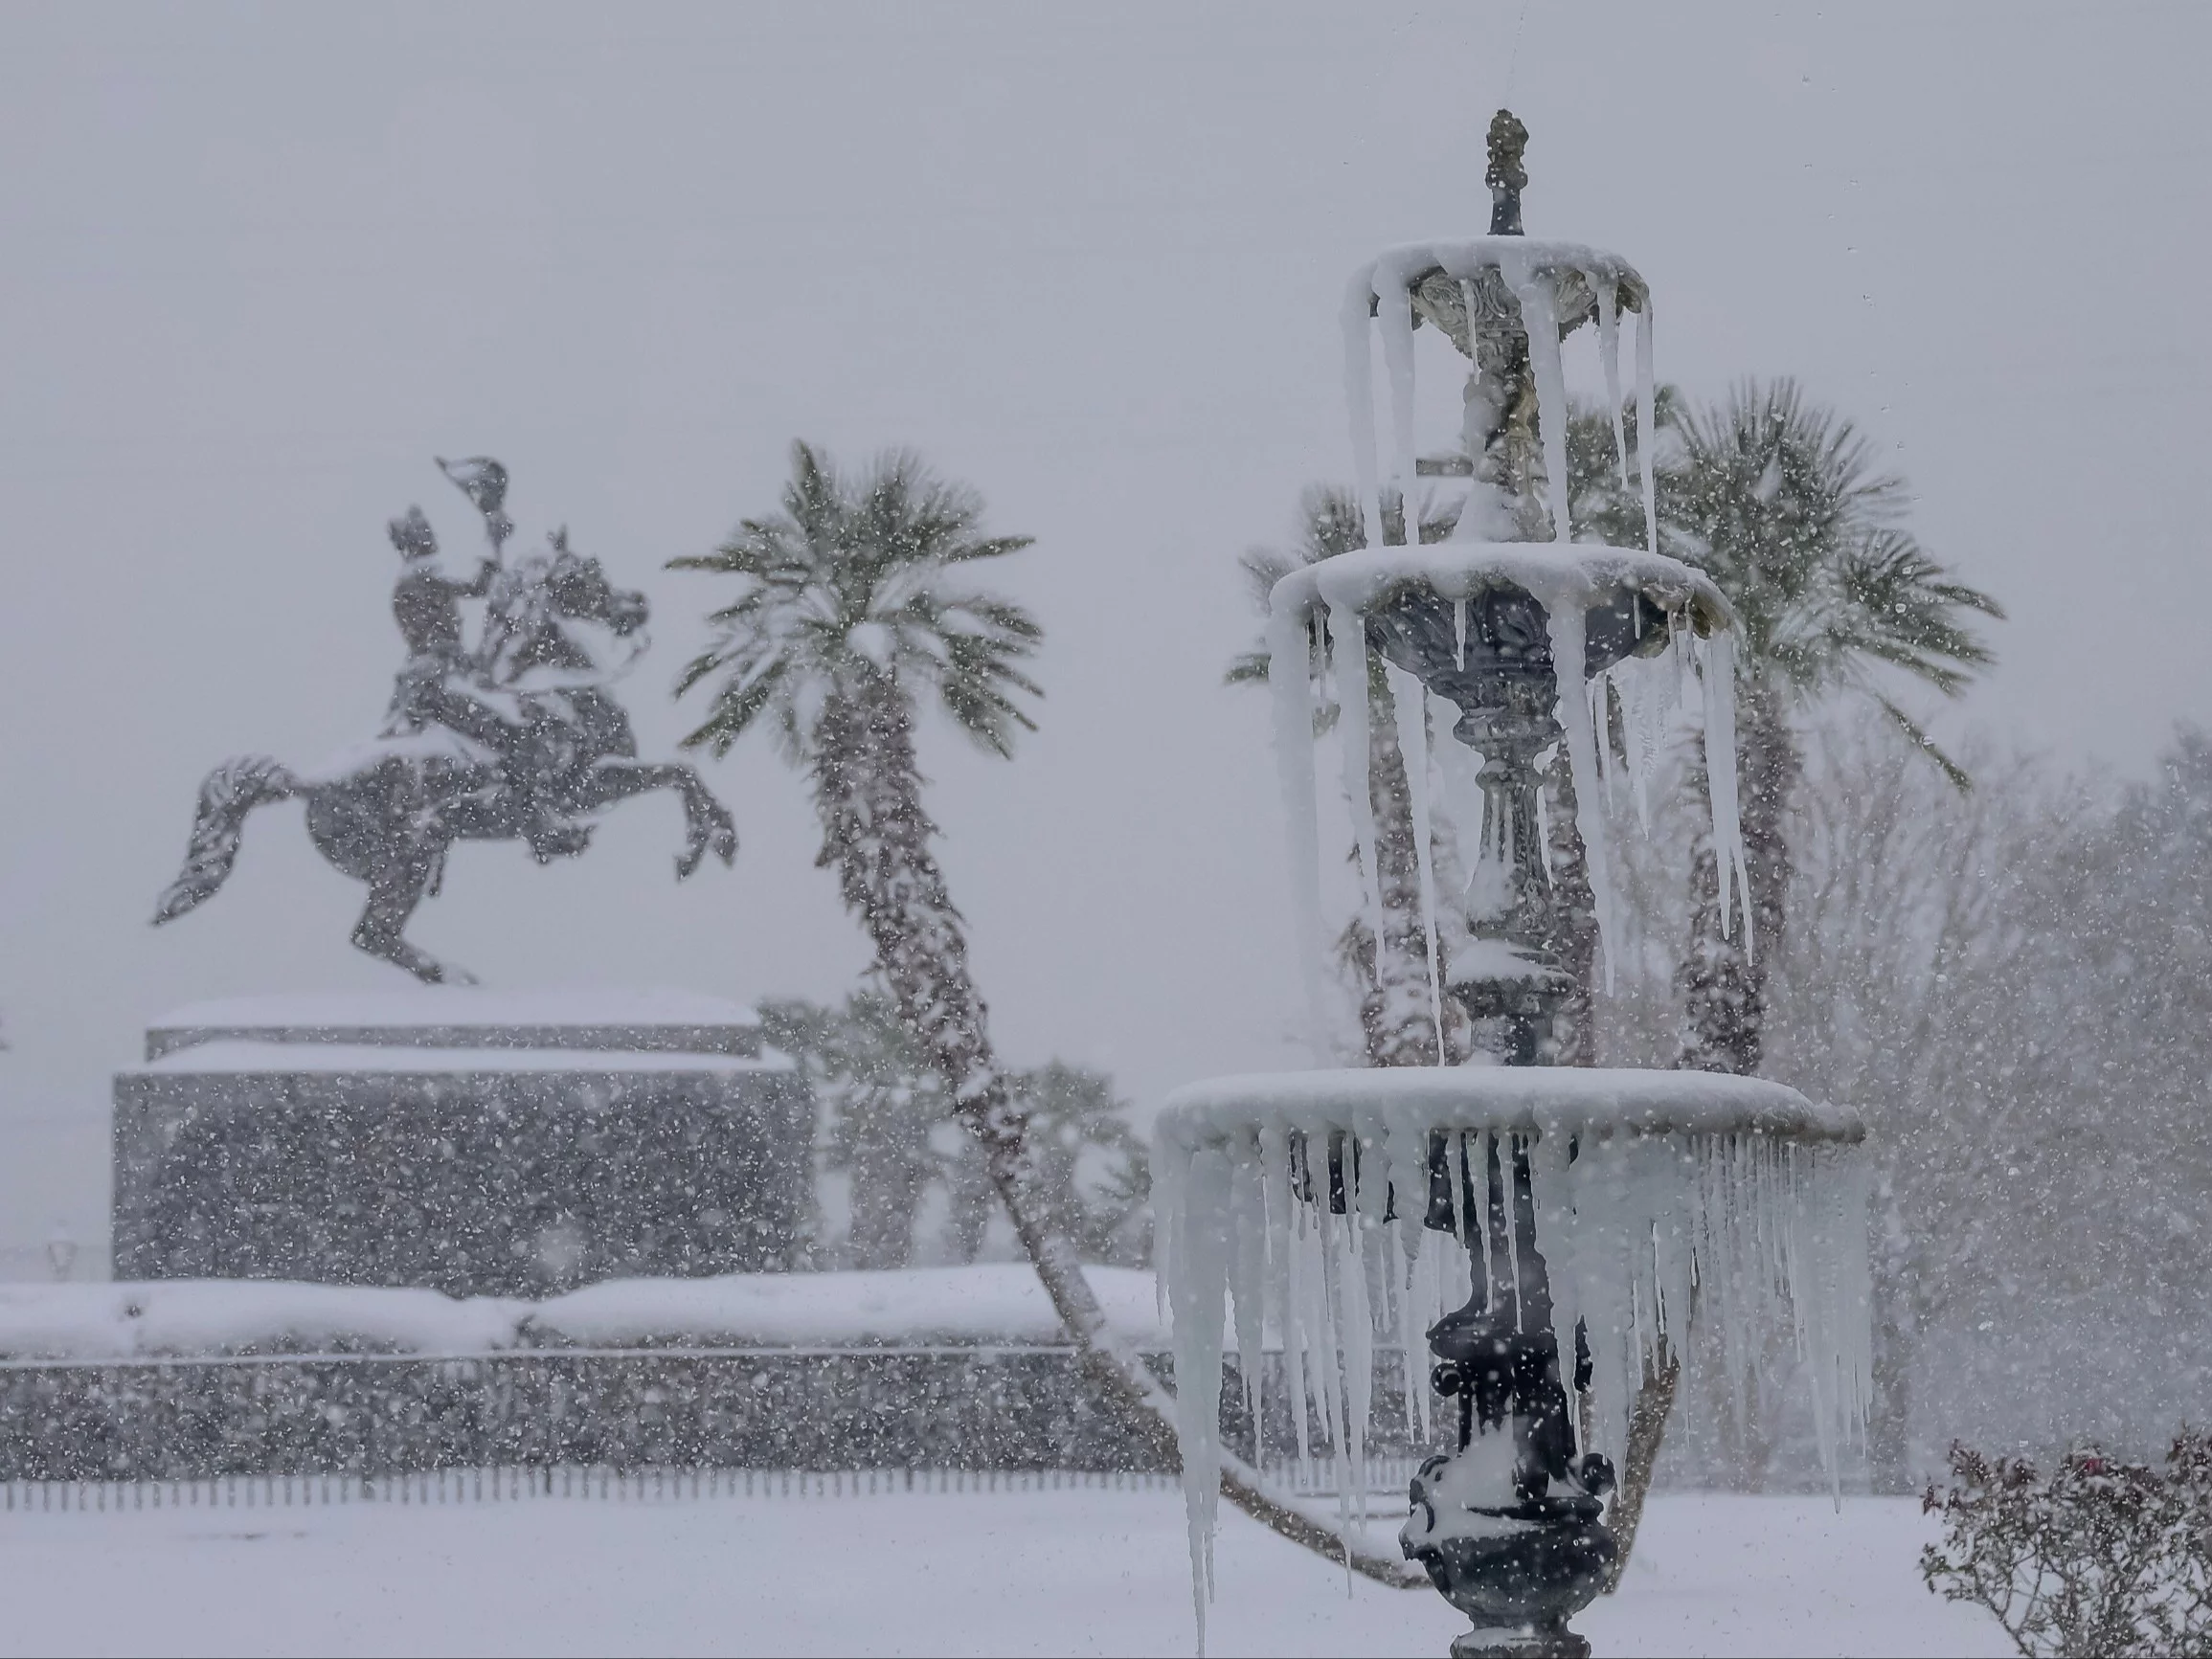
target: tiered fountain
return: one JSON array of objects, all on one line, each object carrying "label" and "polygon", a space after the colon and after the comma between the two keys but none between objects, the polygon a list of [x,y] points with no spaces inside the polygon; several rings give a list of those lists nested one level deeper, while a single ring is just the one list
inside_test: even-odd
[{"label": "tiered fountain", "polygon": [[[1217,1403],[1230,1347],[1256,1418],[1262,1347],[1280,1341],[1294,1415],[1333,1447],[1343,1529],[1363,1491],[1377,1348],[1429,1346],[1434,1398],[1407,1379],[1421,1434],[1440,1402],[1447,1446],[1414,1478],[1401,1546],[1472,1624],[1453,1654],[1588,1654],[1566,1622],[1604,1588],[1619,1551],[1606,1508],[1639,1390],[1678,1360],[1692,1317],[1717,1327],[1723,1364],[1748,1366],[1760,1322],[1783,1324],[1805,1363],[1829,1468],[1862,1422],[1866,1386],[1864,1199],[1857,1121],[1769,1081],[1713,1074],[1594,1068],[1589,1001],[1600,953],[1616,940],[1607,852],[1609,796],[1641,792],[1672,722],[1693,708],[1701,718],[1725,916],[1744,865],[1736,818],[1732,611],[1706,577],[1658,551],[1652,472],[1651,292],[1617,256],[1521,235],[1524,127],[1501,110],[1490,128],[1491,235],[1394,248],[1355,275],[1345,309],[1347,388],[1367,545],[1287,575],[1271,596],[1271,681],[1313,1030],[1325,1030],[1312,698],[1333,670],[1339,741],[1371,922],[1381,921],[1366,747],[1369,653],[1382,657],[1408,756],[1441,1061],[1447,993],[1475,1035],[1473,1065],[1230,1077],[1180,1089],[1158,1121],[1160,1250],[1174,1320],[1180,1426],[1202,1616],[1220,1455]],[[1640,550],[1571,540],[1561,340],[1593,323],[1625,481],[1618,322],[1636,313],[1636,451],[1647,530]],[[1462,440],[1473,480],[1448,540],[1391,546],[1386,526],[1415,523],[1414,334],[1426,323],[1469,359]],[[1465,930],[1441,964],[1432,838],[1449,829],[1472,847]],[[1391,417],[1390,482],[1377,458],[1371,342],[1380,333]]]}]

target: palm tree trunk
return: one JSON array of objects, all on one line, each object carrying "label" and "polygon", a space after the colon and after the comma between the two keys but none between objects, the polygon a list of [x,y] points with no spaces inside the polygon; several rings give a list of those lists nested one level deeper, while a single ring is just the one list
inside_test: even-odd
[{"label": "palm tree trunk", "polygon": [[1394,697],[1386,675],[1374,672],[1369,683],[1369,792],[1376,830],[1376,863],[1384,933],[1379,952],[1365,915],[1355,917],[1341,938],[1340,951],[1362,990],[1359,1011],[1366,1062],[1372,1067],[1436,1065],[1465,1059],[1463,1044],[1454,1042],[1454,1010],[1444,1008],[1446,1051],[1438,1052],[1436,1010],[1432,1003],[1428,974],[1429,940],[1421,901],[1416,835],[1408,765],[1399,741]]},{"label": "palm tree trunk", "polygon": [[1616,1591],[1629,1564],[1662,1441],[1666,1421],[1676,1396],[1681,1369],[1680,1357],[1668,1350],[1646,1371],[1632,1406],[1624,1462],[1617,1493],[1606,1523],[1616,1538],[1617,1552],[1606,1579],[1606,1594]]},{"label": "palm tree trunk", "polygon": [[[811,773],[824,841],[818,863],[838,868],[844,900],[869,931],[881,974],[907,1023],[950,1091],[955,1112],[981,1147],[984,1164],[1056,1312],[1077,1346],[1085,1373],[1133,1440],[1168,1467],[1179,1467],[1173,1400],[1113,1329],[1084,1275],[1076,1247],[1040,1200],[1023,1124],[987,1036],[986,1011],[969,971],[963,927],[929,843],[937,829],[925,811],[913,738],[913,705],[895,682],[875,678],[826,698],[813,735]],[[1384,1583],[1408,1588],[1426,1586],[1426,1576],[1397,1560],[1368,1554],[1263,1491],[1255,1470],[1226,1457],[1221,1479],[1223,1495],[1270,1529]]]},{"label": "palm tree trunk", "polygon": [[1754,1076],[1762,1064],[1768,966],[1783,941],[1792,863],[1784,823],[1789,801],[1802,772],[1802,760],[1779,696],[1772,688],[1751,682],[1739,685],[1741,775],[1740,805],[1752,926],[1748,940],[1738,914],[1723,938],[1717,862],[1710,833],[1701,836],[1696,850],[1691,937],[1682,973],[1687,1033],[1680,1064],[1682,1067]]}]

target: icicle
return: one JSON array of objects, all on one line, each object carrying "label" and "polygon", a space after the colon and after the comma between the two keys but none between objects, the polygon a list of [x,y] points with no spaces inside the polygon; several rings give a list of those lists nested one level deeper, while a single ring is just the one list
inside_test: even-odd
[{"label": "icicle", "polygon": [[1346,1419],[1346,1464],[1352,1491],[1363,1495],[1353,1523],[1364,1535],[1366,1526],[1366,1436],[1372,1414],[1375,1319],[1371,1306],[1368,1245],[1381,1220],[1387,1196],[1384,1175],[1365,1155],[1372,1145],[1353,1132],[1345,1136],[1346,1213],[1340,1282],[1343,1286]]},{"label": "icicle", "polygon": [[1619,367],[1619,349],[1616,284],[1592,273],[1597,297],[1599,347],[1607,396],[1623,489],[1632,487],[1629,454],[1623,422]]},{"label": "icicle", "polygon": [[[1535,838],[1542,870],[1547,886],[1554,884],[1555,878],[1548,803],[1549,798],[1542,774],[1548,770],[1549,760],[1541,754],[1536,763],[1537,778],[1533,791]],[[1546,753],[1556,756],[1556,746]]]},{"label": "icicle", "polygon": [[[1308,1210],[1303,1242],[1306,1245],[1309,1333],[1307,1354],[1319,1404],[1320,1424],[1330,1446],[1332,1461],[1341,1456],[1343,1441],[1341,1406],[1341,1350],[1329,1267],[1335,1219],[1328,1207],[1326,1132],[1307,1140],[1307,1166],[1316,1189],[1316,1201]],[[1320,1148],[1318,1168],[1316,1164],[1316,1145]]]},{"label": "icicle", "polygon": [[1596,757],[1603,804],[1609,812],[1614,809],[1617,795],[1616,786],[1619,768],[1613,749],[1611,712],[1608,696],[1609,674],[1604,670],[1591,676],[1586,683],[1586,690],[1596,738]]},{"label": "icicle", "polygon": [[1627,1418],[1636,1386],[1632,1351],[1627,1244],[1633,1224],[1629,1218],[1628,1184],[1619,1141],[1611,1137],[1594,1141],[1586,1135],[1578,1161],[1578,1198],[1582,1218],[1580,1244],[1572,1264],[1592,1361],[1592,1419],[1596,1431],[1592,1447],[1621,1465]]},{"label": "icicle", "polygon": [[1740,818],[1735,719],[1734,639],[1731,631],[1722,629],[1702,639],[1705,756],[1719,885],[1719,906],[1723,938],[1729,934],[1731,883],[1740,905],[1747,959],[1756,950]]},{"label": "icicle", "polygon": [[1456,705],[1430,692],[1426,697],[1426,706],[1435,736],[1431,751],[1440,787],[1439,799],[1443,823],[1466,884],[1471,886],[1477,868],[1483,857],[1484,800],[1478,778],[1481,757],[1457,739],[1454,732],[1460,714]]},{"label": "icicle", "polygon": [[1469,372],[1464,397],[1461,440],[1471,465],[1469,488],[1448,540],[1456,542],[1480,542],[1501,532],[1496,523],[1498,490],[1482,477],[1484,447],[1489,436],[1483,428],[1485,415],[1490,407],[1488,397],[1477,395],[1480,375],[1477,318],[1481,314],[1474,280],[1462,276],[1458,282],[1466,322]]},{"label": "icicle", "polygon": [[1385,1126],[1385,1145],[1391,1195],[1398,1216],[1388,1230],[1392,1247],[1389,1259],[1395,1316],[1394,1329],[1402,1368],[1404,1412],[1408,1432],[1426,1434],[1426,1412],[1417,1408],[1417,1401],[1425,1402],[1425,1392],[1417,1386],[1419,1344],[1425,1324],[1416,1317],[1416,1310],[1424,1306],[1416,1292],[1426,1238],[1424,1223],[1427,1198],[1426,1133],[1393,1113]]},{"label": "icicle", "polygon": [[[1271,1115],[1258,1128],[1261,1194],[1266,1221],[1263,1339],[1267,1316],[1271,1314],[1282,1347],[1282,1395],[1297,1424],[1297,1437],[1301,1462],[1305,1454],[1305,1413],[1301,1379],[1302,1345],[1298,1339],[1297,1311],[1292,1285],[1292,1256],[1287,1244],[1293,1221],[1287,1130],[1279,1117]],[[1255,1416],[1255,1454],[1259,1453],[1262,1419]]]},{"label": "icicle", "polygon": [[1575,822],[1584,843],[1586,867],[1603,952],[1607,993],[1612,994],[1619,937],[1615,916],[1604,817],[1599,799],[1594,732],[1586,697],[1582,693],[1585,666],[1585,611],[1579,594],[1563,583],[1551,594],[1536,595],[1546,607],[1559,693],[1554,713],[1565,732],[1569,771],[1575,793]]},{"label": "icicle", "polygon": [[[1507,1281],[1511,1288],[1515,1332],[1528,1333],[1531,1313],[1523,1301],[1524,1269],[1521,1258],[1521,1229],[1517,1222],[1517,1194],[1516,1149],[1525,1144],[1524,1137],[1502,1132],[1494,1132],[1491,1137],[1496,1149],[1501,1179],[1498,1202],[1502,1209],[1492,1212],[1492,1224],[1501,1229],[1507,1263]],[[1485,1159],[1485,1181],[1487,1185],[1487,1163]],[[1493,1256],[1498,1245],[1492,1243]]]},{"label": "icicle", "polygon": [[1375,424],[1370,324],[1376,300],[1372,266],[1357,274],[1348,289],[1342,314],[1344,347],[1344,381],[1357,482],[1366,527],[1366,546],[1382,548],[1384,541]]},{"label": "icicle", "polygon": [[1253,1136],[1233,1143],[1230,1191],[1233,1246],[1231,1298],[1241,1385],[1247,1409],[1255,1426],[1255,1460],[1260,1403],[1259,1392],[1263,1347],[1266,1263],[1266,1213],[1259,1151]]},{"label": "icicle", "polygon": [[1372,800],[1366,637],[1364,618],[1355,610],[1332,604],[1329,608],[1329,623],[1334,644],[1334,672],[1340,708],[1338,733],[1346,793],[1360,859],[1363,891],[1372,936],[1375,969],[1379,975],[1384,934],[1384,918],[1376,853],[1377,831]]},{"label": "icicle", "polygon": [[1523,263],[1516,282],[1537,391],[1537,427],[1546,470],[1546,492],[1554,542],[1566,543],[1571,541],[1567,439],[1569,415],[1554,297],[1546,277],[1528,278]]},{"label": "icicle", "polygon": [[[1270,1190],[1271,1211],[1281,1215],[1284,1361],[1286,1378],[1286,1395],[1293,1418],[1300,1476],[1310,1479],[1313,1465],[1309,1424],[1314,1389],[1309,1368],[1309,1298],[1303,1233],[1307,1219],[1292,1165],[1289,1136],[1278,1125],[1276,1132],[1281,1138],[1281,1164],[1270,1163],[1270,1179],[1280,1183]],[[1278,1190],[1284,1199],[1279,1211],[1274,1211],[1274,1199]]]},{"label": "icicle", "polygon": [[1569,1420],[1580,1442],[1579,1414],[1571,1409],[1576,1325],[1581,1313],[1580,1231],[1573,1168],[1569,1161],[1568,1136],[1562,1132],[1539,1133],[1528,1155],[1538,1247],[1546,1260],[1552,1302],[1552,1326],[1562,1380],[1570,1391]]},{"label": "icicle", "polygon": [[1415,437],[1413,423],[1415,380],[1411,297],[1403,280],[1390,280],[1387,293],[1380,276],[1376,285],[1380,307],[1378,315],[1390,399],[1396,484],[1405,527],[1404,540],[1409,546],[1418,542],[1418,509],[1416,502]]},{"label": "icicle", "polygon": [[1499,1139],[1492,1132],[1460,1135],[1463,1176],[1467,1183],[1467,1208],[1461,1219],[1462,1226],[1472,1229],[1477,1243],[1469,1248],[1471,1278],[1478,1254],[1479,1263],[1479,1285],[1486,1301],[1494,1276],[1493,1235],[1496,1220],[1490,1205],[1487,1167]]},{"label": "icicle", "polygon": [[1183,1185],[1183,1215],[1169,1278],[1170,1306],[1176,1334],[1177,1429],[1183,1475],[1195,1620],[1203,1651],[1207,1603],[1211,1594],[1210,1549],[1219,1492],[1218,1404],[1222,1377],[1230,1165],[1219,1151],[1201,1150],[1190,1155]]},{"label": "icicle", "polygon": [[[1348,1532],[1349,1446],[1343,1401],[1344,1338],[1343,1328],[1343,1290],[1341,1269],[1342,1249],[1338,1240],[1338,1220],[1329,1208],[1327,1193],[1327,1151],[1315,1172],[1317,1201],[1314,1217],[1316,1252],[1314,1280],[1319,1292],[1316,1309],[1321,1334],[1318,1356],[1321,1382],[1322,1421],[1331,1446],[1331,1465],[1338,1490],[1340,1532]],[[1309,1141],[1309,1168],[1312,1164],[1314,1141]],[[1315,1137],[1325,1148],[1328,1136]]]},{"label": "icicle", "polygon": [[1435,1064],[1446,1065],[1437,923],[1437,902],[1433,857],[1429,751],[1425,704],[1427,694],[1417,678],[1386,660],[1385,676],[1391,692],[1400,748],[1409,781],[1410,807],[1415,842],[1418,886],[1426,950],[1427,979],[1436,1045]]},{"label": "icicle", "polygon": [[1639,309],[1636,341],[1637,426],[1636,448],[1645,521],[1647,550],[1659,553],[1654,450],[1656,442],[1656,395],[1653,364],[1653,302],[1647,286]]},{"label": "icicle", "polygon": [[1468,598],[1464,594],[1454,599],[1455,640],[1456,664],[1459,670],[1464,671],[1466,664],[1466,646],[1468,620]]},{"label": "icicle", "polygon": [[1327,1065],[1328,1013],[1322,978],[1327,948],[1322,927],[1320,892],[1320,857],[1313,751],[1315,742],[1312,704],[1312,637],[1305,609],[1279,587],[1272,598],[1267,629],[1270,657],[1269,678],[1276,768],[1288,839],[1295,927],[1307,1011],[1309,1050],[1317,1066]]}]

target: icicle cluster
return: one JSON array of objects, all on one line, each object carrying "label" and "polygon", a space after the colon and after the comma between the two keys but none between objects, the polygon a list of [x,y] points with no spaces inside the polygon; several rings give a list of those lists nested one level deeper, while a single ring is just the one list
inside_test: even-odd
[{"label": "icicle cluster", "polygon": [[[1319,1428],[1334,1464],[1343,1527],[1354,1523],[1351,1494],[1364,1491],[1377,1354],[1401,1349],[1410,1378],[1426,1375],[1424,1332],[1487,1277],[1493,1218],[1458,1212],[1463,1191],[1484,1212],[1488,1185],[1454,1186],[1454,1232],[1427,1230],[1431,1135],[1448,1135],[1449,1167],[1482,1171],[1489,1149],[1525,1148],[1560,1354],[1572,1356],[1579,1323],[1593,1363],[1588,1445],[1620,1464],[1638,1379],[1660,1353],[1698,1354],[1684,1341],[1693,1305],[1735,1379],[1758,1360],[1766,1332],[1789,1332],[1811,1382],[1822,1457],[1833,1479],[1841,1447],[1862,1440],[1869,1379],[1865,1174],[1856,1119],[1764,1080],[1704,1073],[1561,1068],[1462,1067],[1310,1072],[1217,1080],[1176,1091],[1157,1121],[1153,1160],[1160,1281],[1172,1316],[1177,1401],[1195,1585],[1210,1583],[1210,1544],[1221,1455],[1217,1403],[1230,1353],[1257,1422],[1263,1350],[1280,1348],[1301,1459],[1312,1459],[1308,1424]],[[1409,1390],[1410,1426],[1430,1437],[1428,1390]],[[1330,1211],[1331,1169],[1342,1175],[1344,1214]]]},{"label": "icicle cluster", "polygon": [[[1511,236],[1407,244],[1391,249],[1353,275],[1343,308],[1346,391],[1356,470],[1370,547],[1383,546],[1383,482],[1374,413],[1371,332],[1380,329],[1391,416],[1391,488],[1404,503],[1415,500],[1414,374],[1412,292],[1422,279],[1435,272],[1457,283],[1472,315],[1478,284],[1493,272],[1521,309],[1538,392],[1540,439],[1546,454],[1549,508],[1556,540],[1569,541],[1566,455],[1567,408],[1557,297],[1567,283],[1593,294],[1599,349],[1627,482],[1628,455],[1620,426],[1618,313],[1625,305],[1638,316],[1635,348],[1639,438],[1636,455],[1646,506],[1647,549],[1657,551],[1648,437],[1655,409],[1650,289],[1624,258],[1582,244]],[[1481,527],[1470,523],[1462,533],[1478,540]]]}]

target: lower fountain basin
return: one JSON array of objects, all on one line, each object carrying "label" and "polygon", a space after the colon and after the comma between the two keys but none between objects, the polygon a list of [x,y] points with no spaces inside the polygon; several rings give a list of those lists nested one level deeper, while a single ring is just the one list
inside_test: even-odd
[{"label": "lower fountain basin", "polygon": [[1266,1125],[1313,1133],[1347,1131],[1365,1137],[1389,1132],[1486,1131],[1533,1135],[1613,1136],[1746,1134],[1796,1143],[1857,1144],[1864,1131],[1855,1113],[1815,1103],[1794,1088],[1769,1080],[1706,1072],[1590,1067],[1473,1066],[1323,1070],[1236,1075],[1184,1086],[1170,1094],[1156,1122],[1155,1136],[1185,1153],[1248,1136]]}]

